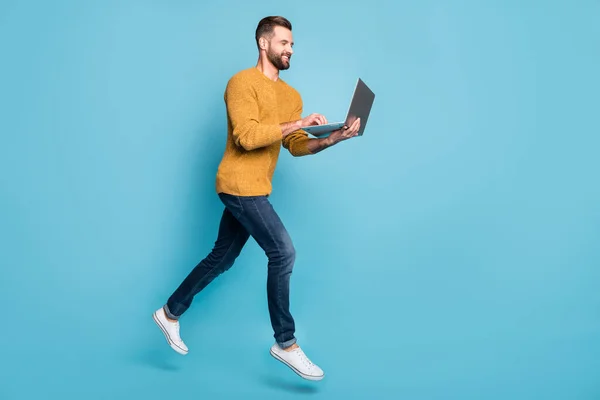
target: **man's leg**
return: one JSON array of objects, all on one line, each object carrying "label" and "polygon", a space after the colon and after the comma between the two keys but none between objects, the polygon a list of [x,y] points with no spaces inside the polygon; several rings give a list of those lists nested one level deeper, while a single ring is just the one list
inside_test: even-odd
[{"label": "man's leg", "polygon": [[227,208],[224,209],[219,228],[218,237],[212,250],[189,274],[170,297],[165,305],[165,309],[170,319],[178,319],[190,306],[195,295],[203,289],[218,276],[226,271],[231,267],[249,238],[249,234],[246,230],[232,214]]},{"label": "man's leg", "polygon": [[295,330],[294,320],[289,309],[289,283],[295,259],[295,250],[289,234],[268,200],[266,196],[239,197],[227,195],[222,195],[224,202],[231,210],[246,230],[266,253],[268,260],[267,297],[270,317],[275,339],[282,347],[288,347],[294,344],[296,340],[294,336]]},{"label": "man's leg", "polygon": [[190,306],[195,296],[219,275],[226,271],[231,267],[249,238],[249,234],[226,207],[223,212],[216,241],[212,250],[188,275],[170,297],[165,305],[154,313],[154,319],[164,333],[168,343],[174,350],[182,354],[187,354],[188,349],[179,336],[179,318]]},{"label": "man's leg", "polygon": [[295,332],[295,323],[289,308],[290,279],[295,260],[295,249],[291,239],[285,227],[266,196],[239,197],[222,195],[222,199],[230,208],[236,217],[265,252],[268,258],[267,296],[270,319],[274,331],[275,345],[271,347],[271,354],[278,360],[283,362],[304,378],[314,380],[322,379],[323,371],[311,362],[296,343]]}]

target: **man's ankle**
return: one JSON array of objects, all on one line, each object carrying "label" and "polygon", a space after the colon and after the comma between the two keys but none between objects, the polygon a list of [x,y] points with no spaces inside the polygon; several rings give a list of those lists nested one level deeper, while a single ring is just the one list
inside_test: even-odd
[{"label": "man's ankle", "polygon": [[169,317],[164,309],[163,308],[163,312],[165,316],[165,318],[170,322],[175,323],[178,321]]},{"label": "man's ankle", "polygon": [[297,344],[298,343],[296,343],[292,344],[292,345],[285,348],[283,350],[288,352],[293,350],[299,347]]}]

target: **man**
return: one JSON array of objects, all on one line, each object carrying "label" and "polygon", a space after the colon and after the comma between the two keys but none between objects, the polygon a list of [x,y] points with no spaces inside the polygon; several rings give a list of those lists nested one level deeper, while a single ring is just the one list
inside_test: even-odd
[{"label": "man", "polygon": [[153,318],[164,334],[170,346],[180,354],[188,354],[188,349],[180,337],[178,320],[190,306],[194,297],[216,277],[231,267],[251,235],[268,256],[267,296],[269,313],[275,341],[269,352],[273,357],[287,365],[302,378],[319,381],[324,375],[322,370],[310,361],[296,342],[294,320],[289,309],[289,284],[295,258],[295,248],[286,229],[268,199],[272,190],[271,181],[282,145],[294,156],[311,155],[357,135],[360,121],[333,133],[327,138],[309,138],[302,128],[311,125],[327,123],[325,117],[314,113],[302,119],[302,102],[300,94],[279,77],[279,71],[289,69],[293,48],[292,25],[284,17],[266,17],[259,22],[255,35],[259,56],[256,66],[239,72],[228,81],[224,96],[228,118],[228,133],[225,151],[217,172],[216,189],[224,207],[217,238],[213,249],[189,274],[161,308],[154,313]]}]

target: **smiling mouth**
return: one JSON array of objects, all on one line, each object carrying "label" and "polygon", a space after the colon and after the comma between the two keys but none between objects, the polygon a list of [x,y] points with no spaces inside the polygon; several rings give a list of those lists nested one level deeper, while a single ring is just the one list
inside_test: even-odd
[{"label": "smiling mouth", "polygon": [[289,62],[290,58],[289,56],[284,56],[286,55],[282,56],[282,60]]}]

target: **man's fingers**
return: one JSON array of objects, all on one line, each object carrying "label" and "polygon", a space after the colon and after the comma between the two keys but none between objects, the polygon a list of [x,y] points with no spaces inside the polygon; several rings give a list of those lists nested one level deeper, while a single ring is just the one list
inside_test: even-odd
[{"label": "man's fingers", "polygon": [[353,127],[354,133],[353,137],[354,136],[358,135],[358,132],[360,128],[360,118],[359,118],[354,122]]},{"label": "man's fingers", "polygon": [[311,116],[312,123],[318,125],[322,125],[327,123],[327,120],[323,115],[315,113]]}]

